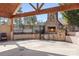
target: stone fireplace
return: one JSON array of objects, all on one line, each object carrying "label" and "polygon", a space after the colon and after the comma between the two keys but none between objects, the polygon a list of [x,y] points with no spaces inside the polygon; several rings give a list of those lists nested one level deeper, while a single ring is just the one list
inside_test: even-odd
[{"label": "stone fireplace", "polygon": [[50,27],[49,25],[48,30],[48,32],[56,32],[56,27],[52,26]]},{"label": "stone fireplace", "polygon": [[50,33],[57,32],[57,28],[58,24],[56,18],[56,14],[48,14],[48,20],[46,22],[45,27],[45,31],[46,33]]},{"label": "stone fireplace", "polygon": [[50,14],[48,14],[48,20],[46,22],[45,27],[45,31],[46,35],[45,33],[45,38],[49,39],[58,40],[65,40],[65,31],[60,28],[61,26],[62,28],[62,24],[58,21],[57,14],[58,13],[53,13],[55,14],[52,13]]}]

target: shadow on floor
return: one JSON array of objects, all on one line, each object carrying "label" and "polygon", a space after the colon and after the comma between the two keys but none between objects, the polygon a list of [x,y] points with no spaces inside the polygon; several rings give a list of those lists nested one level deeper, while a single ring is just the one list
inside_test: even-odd
[{"label": "shadow on floor", "polygon": [[[51,53],[42,51],[33,50],[23,47],[16,43],[11,43],[10,41],[9,45],[10,43],[13,44],[17,45],[18,48],[16,48],[8,50],[1,52],[0,51],[0,56],[67,56],[65,55],[55,53]],[[5,46],[7,45],[5,44],[1,44]]]},{"label": "shadow on floor", "polygon": [[18,47],[20,48],[17,48],[5,51],[1,52],[0,51],[0,56],[67,56],[65,55],[53,53],[50,53],[46,52],[33,50],[22,47]]}]

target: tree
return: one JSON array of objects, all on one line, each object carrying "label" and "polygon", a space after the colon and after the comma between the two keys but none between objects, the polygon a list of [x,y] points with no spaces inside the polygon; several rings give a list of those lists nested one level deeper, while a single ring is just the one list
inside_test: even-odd
[{"label": "tree", "polygon": [[36,24],[34,23],[38,21],[37,20],[36,16],[26,16],[28,17],[24,17],[24,24],[26,25],[29,24],[27,25]]},{"label": "tree", "polygon": [[[18,24],[19,28],[20,28],[24,29],[24,25],[26,25],[27,24],[32,26],[32,30],[35,24],[35,22],[37,22],[36,16],[25,16],[27,17],[17,18],[15,22],[17,26]],[[20,8],[17,13],[22,13],[22,8]],[[24,24],[21,22],[24,21]],[[22,31],[23,31],[23,30],[22,29]]]},{"label": "tree", "polygon": [[78,26],[79,28],[79,13],[78,15],[79,11],[79,10],[73,10],[71,11],[66,11],[63,13],[64,17],[68,19],[68,23],[69,25]]},{"label": "tree", "polygon": [[25,25],[27,22],[27,25],[32,26],[32,33],[34,28],[36,21],[37,23],[37,19],[36,16],[27,16],[29,17],[25,17],[24,19]]},{"label": "tree", "polygon": [[[63,11],[62,14],[64,16],[64,20],[66,20],[68,24],[69,27],[73,27],[71,29],[75,30],[74,29],[75,27],[79,27],[79,9],[75,10],[67,11]],[[66,3],[62,5],[67,5]],[[69,2],[68,4],[70,4]],[[63,4],[59,4],[61,5]],[[72,5],[72,7],[73,7],[73,6]]]},{"label": "tree", "polygon": [[[68,24],[71,25],[79,26],[79,10],[78,9],[76,10],[66,11],[62,12],[63,17],[64,15],[65,20],[67,20]],[[65,4],[67,3],[63,3],[63,5],[67,5],[71,3],[69,3]],[[61,3],[60,5],[62,5]]]}]

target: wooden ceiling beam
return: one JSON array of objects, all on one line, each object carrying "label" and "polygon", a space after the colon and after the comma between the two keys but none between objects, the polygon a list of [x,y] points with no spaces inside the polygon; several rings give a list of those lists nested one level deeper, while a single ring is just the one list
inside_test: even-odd
[{"label": "wooden ceiling beam", "polygon": [[64,5],[51,8],[41,10],[28,12],[23,13],[14,15],[10,17],[23,17],[36,15],[43,14],[51,13],[55,13],[61,11],[59,12],[64,11],[72,10],[79,9],[79,4],[72,4],[70,5]]},{"label": "wooden ceiling beam", "polygon": [[6,14],[2,12],[1,14],[0,12],[0,17],[4,17],[8,18],[10,15],[11,14],[4,15]]},{"label": "wooden ceiling beam", "polygon": [[21,4],[18,4],[12,14],[13,15],[15,15],[19,9]]}]

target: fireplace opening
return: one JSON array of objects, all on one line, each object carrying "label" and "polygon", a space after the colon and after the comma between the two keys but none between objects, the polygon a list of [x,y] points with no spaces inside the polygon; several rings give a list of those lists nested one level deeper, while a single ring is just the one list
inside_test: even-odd
[{"label": "fireplace opening", "polygon": [[56,32],[56,27],[48,27],[48,32]]}]

